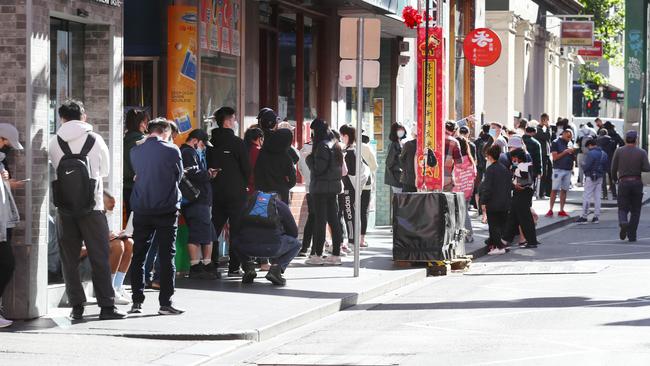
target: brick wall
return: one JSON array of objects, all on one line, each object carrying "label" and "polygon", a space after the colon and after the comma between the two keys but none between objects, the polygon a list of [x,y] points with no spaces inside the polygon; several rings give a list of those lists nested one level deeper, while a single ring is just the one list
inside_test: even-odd
[{"label": "brick wall", "polygon": [[25,188],[14,193],[23,220],[15,231],[12,243],[17,263],[17,269],[11,283],[3,296],[3,304],[9,316],[15,318],[33,318],[44,314],[47,310],[46,302],[47,284],[47,250],[48,234],[47,225],[50,177],[47,153],[49,137],[48,116],[50,109],[49,87],[50,83],[50,13],[54,12],[75,15],[78,9],[85,9],[90,15],[82,21],[104,25],[88,25],[89,32],[86,36],[85,62],[86,76],[84,88],[86,109],[90,120],[107,141],[113,161],[108,186],[118,187],[121,180],[122,82],[122,9],[83,0],[0,0],[0,91],[0,118],[2,122],[14,123],[19,131],[21,141],[26,148],[24,152],[13,153],[11,157],[13,174],[17,179],[32,178]]}]

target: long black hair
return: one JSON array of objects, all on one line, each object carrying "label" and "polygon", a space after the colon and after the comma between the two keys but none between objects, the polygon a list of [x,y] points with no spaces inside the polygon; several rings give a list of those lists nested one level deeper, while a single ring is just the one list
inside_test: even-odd
[{"label": "long black hair", "polygon": [[147,114],[145,111],[139,110],[134,108],[129,110],[126,114],[126,119],[125,123],[127,132],[142,132],[140,129],[140,124],[145,120],[149,119]]},{"label": "long black hair", "polygon": [[350,125],[344,125],[340,127],[339,131],[341,135],[345,135],[348,136],[348,143],[346,147],[347,148],[353,145],[356,141],[356,128]]},{"label": "long black hair", "polygon": [[394,122],[391,126],[391,128],[389,136],[389,140],[393,142],[398,142],[400,139],[397,134],[398,130],[405,130],[405,128],[402,124],[398,122]]},{"label": "long black hair", "polygon": [[[310,128],[314,131],[314,136],[312,140],[313,146],[314,151],[316,151],[318,145],[322,143],[327,144],[334,139],[334,131],[329,128],[327,121],[317,118],[311,122]],[[342,151],[338,143],[334,143],[332,149],[337,163],[342,164],[343,160],[343,156]]]}]

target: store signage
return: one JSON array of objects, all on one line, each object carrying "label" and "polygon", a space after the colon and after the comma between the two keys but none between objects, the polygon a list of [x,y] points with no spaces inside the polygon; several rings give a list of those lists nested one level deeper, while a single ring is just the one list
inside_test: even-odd
[{"label": "store signage", "polygon": [[593,46],[594,39],[594,25],[593,21],[562,21],[560,34],[561,36],[561,45],[566,46]]},{"label": "store signage", "polygon": [[603,55],[603,48],[602,41],[595,40],[593,47],[585,47],[578,50],[578,55],[582,57],[586,61],[598,61]]},{"label": "store signage", "polygon": [[501,42],[497,34],[489,28],[477,28],[472,31],[465,37],[464,44],[464,54],[469,63],[476,66],[484,67],[492,65],[499,59],[502,48]]},{"label": "store signage", "polygon": [[200,0],[200,7],[201,13],[199,17],[199,44],[201,49],[219,52],[236,56],[240,56],[241,52],[241,0]]},{"label": "store signage", "polygon": [[122,5],[123,1],[121,0],[92,0],[95,2],[110,6],[119,7]]},{"label": "store signage", "polygon": [[[444,70],[445,66],[443,49],[444,41],[441,27],[429,28],[427,40],[425,27],[418,30],[417,46],[416,51],[417,57],[417,156],[418,168],[416,174],[416,183],[419,189],[434,190],[442,190],[443,186],[444,138],[444,117],[445,113],[444,82]],[[439,164],[435,167],[425,167],[426,158],[425,147],[433,151]]]},{"label": "store signage", "polygon": [[168,118],[172,119],[177,125],[181,134],[185,134],[199,127],[196,108],[197,97],[196,93],[197,87],[198,62],[197,55],[197,7],[187,6],[168,6],[168,50],[167,85],[167,104]]}]

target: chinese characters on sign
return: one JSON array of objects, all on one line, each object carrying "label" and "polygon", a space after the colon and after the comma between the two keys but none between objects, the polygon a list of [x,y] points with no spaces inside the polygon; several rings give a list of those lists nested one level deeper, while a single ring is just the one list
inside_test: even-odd
[{"label": "chinese characters on sign", "polygon": [[424,148],[428,148],[433,151],[438,161],[443,161],[442,156],[444,152],[443,114],[444,110],[443,77],[444,63],[442,29],[438,27],[429,28],[429,36],[426,42],[426,32],[424,28],[419,29],[418,34],[417,61],[417,147],[417,159],[419,167],[416,173],[416,184],[419,189],[434,190],[442,190],[443,180],[442,163],[435,167],[425,167],[426,156]]},{"label": "chinese characters on sign", "polygon": [[486,67],[492,65],[499,59],[502,47],[501,42],[497,34],[488,28],[477,28],[467,35],[464,41],[464,54],[469,63],[476,66]]}]

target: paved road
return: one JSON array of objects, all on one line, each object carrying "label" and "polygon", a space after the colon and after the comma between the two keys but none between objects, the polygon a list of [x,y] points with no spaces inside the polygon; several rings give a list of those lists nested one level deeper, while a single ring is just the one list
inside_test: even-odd
[{"label": "paved road", "polygon": [[471,272],[424,280],[383,297],[268,341],[244,347],[224,357],[211,361],[210,365],[260,364],[268,365],[524,365],[650,365],[650,208],[644,208],[638,243],[619,242],[615,211],[608,211],[601,219],[601,225],[571,225],[541,237],[544,245],[536,250],[518,249],[504,256],[483,258],[472,265]]}]

